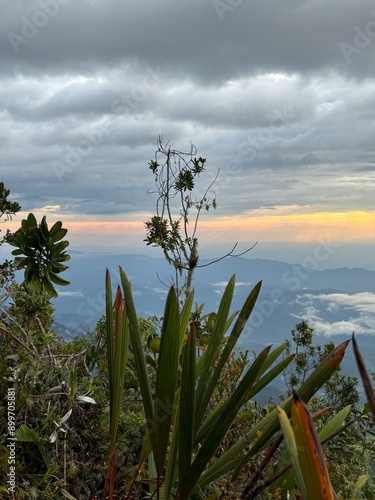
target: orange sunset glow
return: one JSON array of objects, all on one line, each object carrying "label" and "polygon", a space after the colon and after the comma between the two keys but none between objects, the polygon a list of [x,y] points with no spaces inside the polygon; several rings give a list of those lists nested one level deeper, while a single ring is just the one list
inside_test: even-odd
[{"label": "orange sunset glow", "polygon": [[[257,210],[242,216],[218,217],[210,216],[200,222],[199,233],[202,245],[214,242],[269,242],[278,241],[307,243],[316,241],[320,238],[328,238],[333,241],[351,243],[369,243],[374,241],[375,235],[375,211],[324,212],[306,213],[280,213],[276,215],[269,215],[269,211]],[[144,246],[145,231],[143,223],[149,216],[143,215],[138,215],[137,220],[125,221],[91,220],[73,220],[71,215],[53,213],[46,216],[49,225],[60,219],[68,230],[67,237],[72,245],[88,244],[122,246]],[[16,230],[20,224],[20,219],[28,215],[24,213],[20,217],[4,224],[4,229]],[[43,213],[38,213],[38,219],[42,217]]]}]

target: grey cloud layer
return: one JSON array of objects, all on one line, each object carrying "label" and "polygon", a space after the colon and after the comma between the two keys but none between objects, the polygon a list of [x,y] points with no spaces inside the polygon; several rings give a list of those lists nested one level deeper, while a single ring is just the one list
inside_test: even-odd
[{"label": "grey cloud layer", "polygon": [[[340,334],[350,335],[354,330],[356,334],[372,334],[375,326],[375,294],[368,292],[363,292],[350,295],[341,293],[323,294],[315,296],[310,294],[306,294],[299,297],[297,302],[303,306],[303,317],[318,333],[329,336]],[[319,309],[322,310],[322,303],[325,305],[324,310],[331,315],[329,320],[322,318],[320,314]],[[315,304],[319,306],[318,310],[315,306]]]},{"label": "grey cloud layer", "polygon": [[[214,83],[248,73],[256,73],[260,70],[298,72],[336,69],[351,74],[339,43],[354,43],[355,27],[364,29],[372,17],[373,2],[366,0],[332,0],[328,3],[318,0],[297,2],[291,1],[264,1],[240,2],[212,0],[203,2],[196,0],[190,2],[162,0],[156,3],[144,0],[135,3],[104,0],[77,2],[70,0],[55,0],[58,6],[55,16],[44,14],[50,19],[47,23],[39,13],[48,10],[40,5],[48,5],[52,0],[31,1],[16,4],[12,1],[3,2],[2,32],[8,36],[8,44],[2,44],[1,52],[5,73],[9,70],[9,63],[16,71],[25,61],[27,73],[49,70],[59,74],[63,66],[71,71],[90,71],[97,67],[110,67],[123,60],[137,58],[150,64],[157,58],[163,64],[169,64],[172,71]],[[373,75],[372,56],[364,51],[360,57],[352,58],[359,76]],[[10,33],[28,38],[28,43],[12,40]],[[36,24],[38,31],[33,37],[31,28],[28,23]],[[18,59],[13,58],[16,47]]]},{"label": "grey cloud layer", "polygon": [[51,204],[61,206],[64,211],[92,214],[117,214],[152,210],[153,200],[145,194],[153,179],[147,176],[147,163],[153,155],[157,136],[161,134],[176,147],[187,150],[190,139],[198,146],[199,154],[208,157],[211,178],[219,165],[224,179],[218,187],[220,213],[230,214],[279,205],[304,205],[319,210],[373,209],[375,173],[374,156],[374,93],[375,8],[370,1],[316,0],[297,2],[293,0],[242,2],[238,0],[136,2],[52,0],[2,1],[0,60],[0,164],[2,177],[19,199],[25,211]]}]

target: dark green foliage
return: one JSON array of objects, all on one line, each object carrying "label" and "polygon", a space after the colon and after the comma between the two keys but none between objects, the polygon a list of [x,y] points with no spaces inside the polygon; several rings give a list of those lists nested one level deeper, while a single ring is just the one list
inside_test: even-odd
[{"label": "dark green foliage", "polygon": [[[18,202],[7,200],[10,194],[10,190],[5,188],[4,182],[0,182],[0,223],[12,219],[12,216],[21,210],[21,207]],[[0,265],[0,286],[3,287],[9,286],[14,278],[14,267],[12,262],[8,260],[4,260]],[[9,229],[5,236],[0,239],[0,246],[5,242],[10,233]]]},{"label": "dark green foliage", "polygon": [[10,195],[10,190],[5,188],[4,182],[0,182],[0,220],[4,215],[7,220],[11,219],[13,215],[14,215],[22,209],[18,202],[8,200],[8,196]]},{"label": "dark green foliage", "polygon": [[[89,361],[92,352],[95,348],[95,340],[86,339],[76,340],[74,347],[67,345],[51,331],[32,329],[28,331],[17,330],[17,341],[10,328],[2,326],[1,330],[2,336],[1,346],[3,354],[9,356],[0,362],[1,378],[0,390],[3,403],[9,386],[16,391],[16,436],[18,440],[16,448],[17,498],[22,499],[36,498],[40,499],[63,498],[62,489],[67,489],[78,498],[86,497],[96,491],[94,487],[99,472],[92,471],[92,465],[101,462],[106,443],[101,434],[104,407],[92,403],[97,383],[87,370],[93,367]],[[0,425],[1,431],[1,441],[5,443],[6,413],[1,411]],[[2,467],[0,471],[0,477],[4,478],[7,471]],[[0,460],[5,467],[6,460]]]},{"label": "dark green foliage", "polygon": [[294,362],[289,366],[287,371],[284,373],[289,395],[304,381],[308,373],[317,363],[320,358],[320,354],[319,349],[312,344],[313,330],[304,320],[303,322],[298,323],[295,328],[291,330],[291,340],[286,340],[287,344],[285,354],[288,355],[292,353],[295,354]]},{"label": "dark green foliage", "polygon": [[145,222],[145,226],[147,230],[147,234],[146,243],[148,245],[158,246],[162,248],[164,252],[169,252],[174,250],[178,243],[179,239],[179,231],[180,221],[175,221],[171,224],[169,224],[167,219],[163,219],[158,216],[153,216],[150,221]]},{"label": "dark green foliage", "polygon": [[58,220],[49,231],[45,215],[39,225],[34,215],[30,213],[27,218],[22,220],[21,228],[11,235],[7,236],[7,242],[11,245],[18,248],[11,253],[15,256],[14,263],[17,269],[25,269],[24,276],[24,284],[31,284],[34,286],[38,286],[41,291],[47,293],[51,297],[57,297],[57,293],[53,284],[64,286],[70,283],[62,278],[58,275],[69,267],[62,263],[68,261],[70,257],[65,250],[70,243],[66,240],[61,241],[67,233],[67,229],[62,228],[62,223]]},{"label": "dark green foliage", "polygon": [[175,182],[175,188],[176,190],[181,192],[192,191],[194,188],[194,176],[193,172],[185,168],[186,169],[184,169],[178,173],[177,178]]},{"label": "dark green foliage", "polygon": [[[319,364],[323,357],[334,349],[334,345],[332,341],[324,345],[315,345],[313,342],[313,330],[306,321],[300,321],[291,332],[291,340],[286,340],[287,344],[286,353],[295,355],[294,361],[284,373],[285,380],[288,390],[288,394],[292,394],[304,381],[310,372]],[[331,407],[334,411],[338,411],[347,406],[357,404],[359,400],[358,383],[358,377],[341,374],[341,368],[340,366],[324,386],[324,405]]]},{"label": "dark green foliage", "polygon": [[[108,373],[106,359],[107,349],[104,320],[99,321],[94,331],[85,333],[83,337],[65,341],[57,336],[52,329],[44,329],[39,317],[48,325],[51,321],[42,303],[39,309],[37,302],[27,306],[28,293],[23,290],[23,300],[29,311],[26,319],[21,308],[8,309],[6,318],[0,319],[0,348],[2,355],[0,361],[0,441],[6,443],[6,395],[9,387],[14,388],[17,396],[16,404],[17,452],[17,499],[64,499],[63,491],[67,491],[76,498],[90,498],[94,495],[101,496],[106,470],[110,425]],[[124,397],[121,402],[121,413],[119,421],[119,452],[117,456],[118,482],[124,486],[131,470],[138,463],[146,424],[142,411],[137,382],[134,376],[134,357],[129,356]],[[5,485],[7,452],[5,447],[0,449],[0,486]],[[144,320],[141,324],[142,336],[148,335],[143,329]],[[60,424],[65,415],[69,415],[66,421]],[[52,306],[47,310],[52,313]]]}]

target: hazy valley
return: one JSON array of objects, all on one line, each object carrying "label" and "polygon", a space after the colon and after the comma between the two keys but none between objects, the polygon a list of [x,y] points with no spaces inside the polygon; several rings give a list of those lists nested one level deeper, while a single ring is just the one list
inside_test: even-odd
[{"label": "hazy valley", "polygon": [[[274,260],[243,258],[225,259],[213,265],[197,269],[194,284],[196,292],[195,299],[198,305],[205,303],[204,311],[208,313],[217,309],[224,288],[232,273],[236,275],[236,289],[233,301],[233,312],[240,308],[250,290],[258,281],[262,280],[262,289],[255,309],[240,339],[239,345],[257,352],[267,343],[279,344],[286,338],[296,323],[306,319],[315,330],[315,343],[325,343],[332,340],[335,344],[350,337],[355,332],[370,371],[375,371],[375,272],[359,268],[342,268],[317,271],[310,268]],[[114,288],[119,280],[118,268],[120,264],[131,279],[138,316],[162,315],[165,299],[171,279],[171,270],[163,258],[154,258],[143,255],[99,253],[85,253],[73,251],[66,276],[71,282],[71,286],[59,290],[59,297],[55,302],[56,311],[55,316],[59,331],[66,336],[81,332],[87,327],[93,327],[104,311],[104,287],[105,269],[109,268]],[[351,351],[349,349],[342,366],[345,371],[355,373]],[[200,264],[207,264],[209,260],[202,260]]]}]

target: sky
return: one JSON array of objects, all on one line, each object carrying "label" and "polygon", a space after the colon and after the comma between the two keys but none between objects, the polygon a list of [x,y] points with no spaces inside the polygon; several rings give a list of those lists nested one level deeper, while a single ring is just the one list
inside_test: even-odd
[{"label": "sky", "polygon": [[335,245],[336,264],[371,265],[370,251],[375,243],[375,111],[375,4],[369,0],[193,0],[127,1],[105,0],[0,0],[0,178],[24,210],[7,226],[14,230],[31,210],[40,218],[45,214],[49,223],[60,219],[68,229],[68,238],[75,247],[143,249],[145,234],[143,224],[154,212],[153,178],[147,164],[154,156],[158,135],[173,148],[188,152],[192,141],[199,155],[208,159],[202,185],[208,185],[220,170],[214,189],[219,207],[203,216],[198,236],[204,251],[219,254],[238,241],[240,251],[258,241],[255,256],[295,258],[310,255],[323,240]]}]

